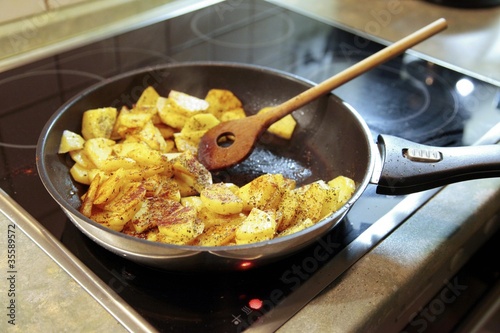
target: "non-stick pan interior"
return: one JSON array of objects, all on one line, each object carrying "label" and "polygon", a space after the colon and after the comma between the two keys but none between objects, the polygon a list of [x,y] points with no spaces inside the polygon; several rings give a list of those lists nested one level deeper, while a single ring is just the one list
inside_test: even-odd
[{"label": "non-stick pan interior", "polygon": [[[111,106],[132,105],[148,85],[154,86],[161,96],[166,96],[173,89],[203,98],[210,88],[218,88],[229,89],[242,101],[247,114],[252,114],[264,107],[279,104],[307,89],[310,83],[287,74],[258,67],[233,64],[193,63],[187,64],[168,65],[134,72],[101,82],[71,100],[53,115],[42,132],[37,151],[38,165],[41,178],[51,194],[59,204],[77,215],[80,204],[80,196],[86,191],[86,187],[74,182],[69,173],[72,162],[68,157],[57,153],[62,132],[66,129],[80,133],[82,114],[88,109]],[[319,179],[329,180],[338,175],[343,175],[353,178],[357,184],[366,183],[371,167],[370,135],[359,116],[334,95],[329,95],[311,103],[294,112],[294,118],[299,122],[292,140],[283,140],[267,134],[263,135],[256,150],[244,164],[213,175],[216,180],[239,183],[266,172],[281,173],[294,178],[300,183],[306,183]]]}]

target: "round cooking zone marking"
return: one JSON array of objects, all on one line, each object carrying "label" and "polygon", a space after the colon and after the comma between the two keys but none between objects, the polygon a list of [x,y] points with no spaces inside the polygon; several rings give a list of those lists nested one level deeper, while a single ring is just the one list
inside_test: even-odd
[{"label": "round cooking zone marking", "polygon": [[[89,73],[72,70],[41,70],[7,77],[0,81],[0,89],[2,93],[2,107],[0,111],[0,147],[15,149],[35,149],[39,134],[43,126],[55,110],[74,94],[72,83],[81,82],[90,85],[102,81],[103,77]],[[36,90],[36,95],[25,94],[25,91]],[[54,86],[60,87],[60,90],[53,90]]]}]

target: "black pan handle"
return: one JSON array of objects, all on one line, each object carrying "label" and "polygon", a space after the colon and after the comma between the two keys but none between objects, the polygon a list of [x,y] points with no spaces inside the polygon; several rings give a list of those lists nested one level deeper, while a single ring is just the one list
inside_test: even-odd
[{"label": "black pan handle", "polygon": [[500,145],[489,145],[454,147],[438,147],[423,145],[400,138],[388,135],[379,135],[377,143],[381,154],[382,162],[382,170],[378,182],[377,193],[395,195],[409,194],[457,182],[474,179],[496,177],[500,177]]}]

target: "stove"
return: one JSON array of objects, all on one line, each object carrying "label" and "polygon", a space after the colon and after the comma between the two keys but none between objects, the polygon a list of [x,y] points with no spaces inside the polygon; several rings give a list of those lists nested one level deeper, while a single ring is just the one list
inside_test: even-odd
[{"label": "stove", "polygon": [[[76,229],[48,194],[39,179],[35,165],[35,147],[42,128],[48,119],[65,101],[91,85],[126,71],[160,64],[191,61],[223,61],[247,63],[283,70],[315,82],[319,82],[381,49],[384,45],[341,26],[335,26],[264,1],[216,3],[186,14],[153,22],[47,56],[0,73],[1,108],[0,113],[0,188],[35,218],[40,228],[62,245],[61,250],[80,263],[87,273],[97,277],[89,282],[104,285],[115,299],[130,306],[134,324],[126,324],[120,309],[108,304],[108,311],[132,331],[139,326],[162,332],[175,331],[234,332],[251,331],[263,321],[273,321],[276,329],[347,270],[437,193],[439,189],[403,196],[386,196],[377,194],[371,184],[343,221],[329,233],[301,252],[275,264],[242,272],[224,272],[194,273],[163,271],[131,262],[101,248]],[[410,51],[339,87],[335,93],[354,107],[365,119],[375,138],[380,133],[396,135],[416,142],[440,146],[472,145],[494,124],[500,121],[500,87],[436,64],[422,56]]]}]

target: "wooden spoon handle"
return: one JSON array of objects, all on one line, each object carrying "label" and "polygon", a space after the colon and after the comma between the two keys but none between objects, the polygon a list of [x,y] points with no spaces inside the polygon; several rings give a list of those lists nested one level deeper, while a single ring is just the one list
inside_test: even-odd
[{"label": "wooden spoon handle", "polygon": [[406,50],[448,27],[445,19],[441,18],[409,35],[359,62],[317,85],[275,107],[268,112],[262,113],[258,115],[262,122],[266,127],[295,110],[315,99],[329,92],[356,77],[381,64],[397,56]]}]

